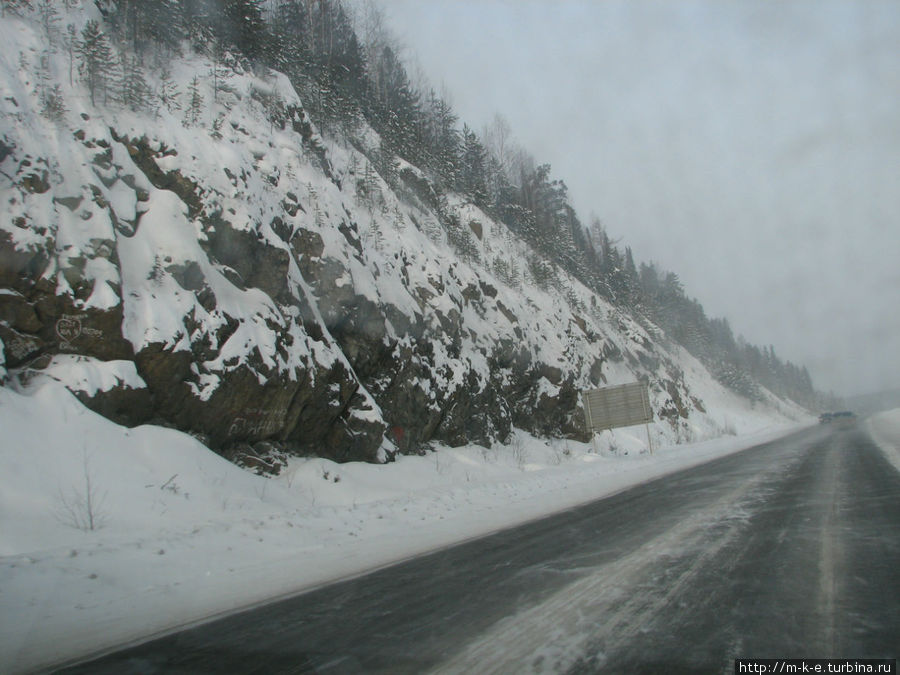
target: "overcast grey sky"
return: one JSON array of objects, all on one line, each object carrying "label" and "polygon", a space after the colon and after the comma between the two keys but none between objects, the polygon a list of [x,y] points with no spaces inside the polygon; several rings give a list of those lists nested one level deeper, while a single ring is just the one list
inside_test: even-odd
[{"label": "overcast grey sky", "polygon": [[680,275],[688,294],[699,299],[711,316],[727,316],[735,331],[757,345],[773,344],[780,357],[807,365],[818,388],[848,394],[900,387],[900,2],[893,0],[724,1],[640,0],[382,0],[389,25],[437,89],[444,85],[461,120],[479,130],[498,112],[507,117],[517,141],[568,184],[572,201],[585,224],[594,212],[622,246],[631,245],[638,261],[652,260]]}]

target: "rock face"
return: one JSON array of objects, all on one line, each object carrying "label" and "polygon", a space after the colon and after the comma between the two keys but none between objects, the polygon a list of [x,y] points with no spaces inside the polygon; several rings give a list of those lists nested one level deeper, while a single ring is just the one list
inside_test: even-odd
[{"label": "rock face", "polygon": [[[215,123],[192,126],[163,108],[157,117],[97,109],[72,110],[54,123],[39,116],[37,96],[23,85],[2,102],[3,219],[0,225],[0,376],[26,379],[41,373],[62,380],[93,409],[124,424],[161,423],[191,432],[225,455],[261,470],[280,465],[286,453],[319,455],[339,460],[384,461],[396,453],[422,453],[430,441],[489,444],[507,438],[514,426],[534,433],[584,437],[579,390],[605,383],[642,378],[650,385],[655,409],[674,420],[697,414],[703,403],[691,393],[673,355],[652,343],[646,328],[557,270],[543,291],[527,275],[508,275],[530,251],[508,228],[453,194],[441,199],[423,172],[403,162],[386,183],[360,148],[379,151],[377,136],[368,128],[353,137],[325,140],[312,127],[295,92],[281,74],[233,76],[229,104],[211,103],[204,117]],[[83,383],[112,376],[107,386]]]}]

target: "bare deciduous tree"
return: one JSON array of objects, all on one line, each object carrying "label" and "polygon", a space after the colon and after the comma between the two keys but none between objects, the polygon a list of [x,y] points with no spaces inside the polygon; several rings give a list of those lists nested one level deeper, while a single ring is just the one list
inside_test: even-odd
[{"label": "bare deciduous tree", "polygon": [[83,452],[83,460],[82,465],[84,482],[82,486],[74,486],[67,492],[59,488],[55,512],[57,519],[64,525],[85,531],[95,531],[104,525],[107,519],[103,506],[107,493],[101,493],[98,488],[91,469],[86,448]]}]

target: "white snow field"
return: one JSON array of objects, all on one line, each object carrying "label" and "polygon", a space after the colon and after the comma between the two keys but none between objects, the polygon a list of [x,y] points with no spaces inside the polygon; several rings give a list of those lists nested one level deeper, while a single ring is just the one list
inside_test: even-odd
[{"label": "white snow field", "polygon": [[777,424],[749,407],[734,423],[743,435],[688,445],[661,447],[649,454],[644,427],[605,432],[597,446],[518,435],[507,446],[448,448],[382,465],[356,463],[338,464],[322,459],[295,459],[277,479],[260,477],[234,466],[185,434],[157,427],[123,428],[86,409],[60,384],[46,377],[24,389],[0,388],[0,518],[0,672],[11,673],[32,671],[308,589],[594,500],[656,477],[778,437],[809,423]]},{"label": "white snow field", "polygon": [[866,421],[866,427],[869,433],[895,467],[900,471],[900,409],[880,413],[873,416]]}]

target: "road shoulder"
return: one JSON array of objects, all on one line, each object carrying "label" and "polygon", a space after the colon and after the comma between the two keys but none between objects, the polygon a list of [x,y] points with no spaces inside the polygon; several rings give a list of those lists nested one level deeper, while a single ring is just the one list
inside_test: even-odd
[{"label": "road shoulder", "polygon": [[879,413],[867,419],[865,423],[866,430],[893,466],[900,472],[900,409],[893,410]]}]

